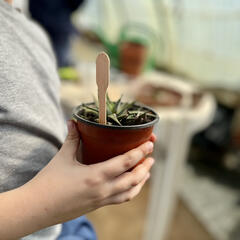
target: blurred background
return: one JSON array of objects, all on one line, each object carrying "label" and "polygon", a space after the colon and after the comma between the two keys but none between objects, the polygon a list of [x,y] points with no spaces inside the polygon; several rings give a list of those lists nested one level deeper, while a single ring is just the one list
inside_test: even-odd
[{"label": "blurred background", "polygon": [[111,206],[100,209],[88,215],[95,227],[100,240],[141,240],[240,240],[240,110],[240,0],[234,0],[83,0],[16,0],[14,5],[43,27],[49,36],[55,52],[62,85],[61,89],[62,105],[67,119],[71,117],[72,108],[81,103],[92,100],[92,95],[96,95],[95,76],[95,58],[100,51],[106,51],[111,59],[111,84],[108,94],[115,100],[123,93],[125,99],[135,99],[152,107],[159,113],[160,121],[154,130],[158,138],[154,154],[156,162],[150,179],[139,196],[131,202],[117,206]]}]

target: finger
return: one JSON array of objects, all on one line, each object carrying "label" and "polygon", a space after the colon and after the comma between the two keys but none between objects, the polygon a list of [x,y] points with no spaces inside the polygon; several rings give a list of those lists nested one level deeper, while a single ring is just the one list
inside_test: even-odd
[{"label": "finger", "polygon": [[156,142],[157,138],[155,134],[153,132],[150,138],[150,141],[154,142],[152,143]]},{"label": "finger", "polygon": [[101,168],[104,175],[108,178],[113,178],[118,176],[125,172],[129,169],[133,168],[140,160],[144,158],[153,151],[153,143],[149,141],[145,143],[134,149],[129,151],[126,153],[122,155],[120,155],[104,162],[96,164],[97,165]]},{"label": "finger", "polygon": [[76,123],[72,120],[71,120],[69,121],[68,122],[68,134],[66,138],[60,151],[68,156],[75,156],[79,145],[80,137],[79,133],[77,129]]},{"label": "finger", "polygon": [[110,197],[109,198],[105,200],[104,205],[114,204],[118,204],[132,200],[132,199],[138,195],[145,183],[149,178],[150,177],[150,173],[148,173],[142,181],[136,186],[126,191],[115,195]]},{"label": "finger", "polygon": [[138,185],[148,174],[154,162],[154,159],[152,158],[147,158],[144,162],[136,167],[130,172],[128,172],[124,173],[112,181],[111,182],[111,191],[110,189],[111,195],[119,194],[118,193],[124,192]]}]

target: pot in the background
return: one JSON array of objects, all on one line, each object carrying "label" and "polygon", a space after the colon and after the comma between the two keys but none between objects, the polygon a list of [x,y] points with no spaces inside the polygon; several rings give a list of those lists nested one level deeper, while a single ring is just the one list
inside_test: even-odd
[{"label": "pot in the background", "polygon": [[81,137],[81,151],[78,153],[82,155],[78,157],[82,163],[87,164],[92,164],[104,161],[116,156],[124,153],[136,147],[149,140],[151,136],[153,129],[154,125],[158,122],[159,118],[156,112],[150,108],[143,106],[146,108],[157,117],[151,122],[139,125],[129,126],[122,126],[104,125],[97,123],[89,121],[85,119],[78,115],[81,105],[76,107],[73,113],[73,117],[77,122],[78,129],[80,133]]},{"label": "pot in the background", "polygon": [[120,51],[120,69],[124,72],[132,76],[137,76],[143,71],[145,63],[147,59],[147,50],[148,52],[147,46],[141,43],[133,42],[124,42],[121,44]]}]

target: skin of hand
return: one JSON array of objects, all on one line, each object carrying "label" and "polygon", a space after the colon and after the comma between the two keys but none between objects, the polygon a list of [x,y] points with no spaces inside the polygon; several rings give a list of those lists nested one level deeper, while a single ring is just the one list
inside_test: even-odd
[{"label": "skin of hand", "polygon": [[136,166],[137,163],[153,151],[153,143],[157,138],[153,135],[149,141],[134,149],[124,154],[113,158],[104,162],[92,165],[83,165],[77,161],[76,155],[80,140],[79,134],[74,121],[68,121],[68,127],[69,133],[61,149],[49,163],[46,167],[41,170],[33,179],[21,187],[5,193],[0,194],[0,240],[16,239],[46,227],[73,219],[101,207],[112,204],[119,204],[133,199],[140,191],[144,184],[150,176],[149,172],[154,162],[154,158],[148,157],[140,164]]}]

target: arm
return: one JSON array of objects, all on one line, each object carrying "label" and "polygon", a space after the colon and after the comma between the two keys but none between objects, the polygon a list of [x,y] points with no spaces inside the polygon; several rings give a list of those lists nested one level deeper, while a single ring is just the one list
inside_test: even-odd
[{"label": "arm", "polygon": [[44,208],[44,206],[39,203],[38,195],[34,196],[32,191],[27,184],[16,189],[0,194],[0,239],[17,239],[22,236],[24,236],[47,226],[45,220],[47,217],[47,213]]},{"label": "arm", "polygon": [[16,189],[0,194],[0,233],[1,239],[7,240],[19,238],[46,227],[73,219],[105,205],[122,203],[130,200],[138,194],[145,182],[150,176],[149,172],[154,161],[152,158],[148,158],[141,164],[136,167],[130,172],[125,172],[137,164],[143,158],[153,151],[153,144],[148,142],[133,150],[104,162],[88,166],[80,164],[76,159],[76,153],[79,143],[79,136],[74,123],[69,121],[69,133],[65,142],[60,150],[44,169],[39,172],[33,179],[24,185]]}]

